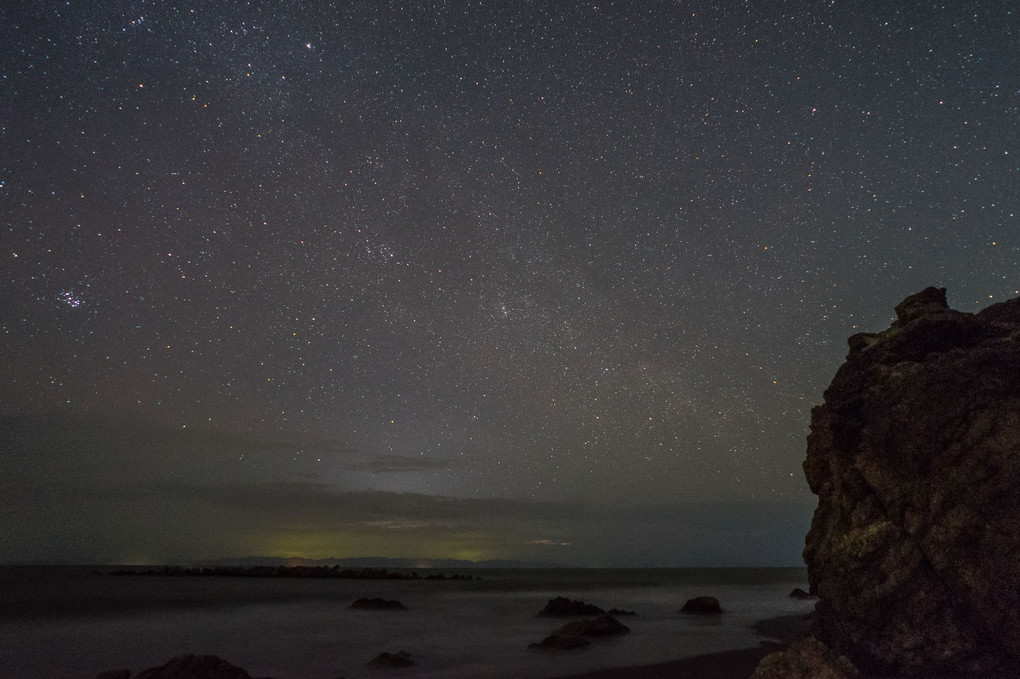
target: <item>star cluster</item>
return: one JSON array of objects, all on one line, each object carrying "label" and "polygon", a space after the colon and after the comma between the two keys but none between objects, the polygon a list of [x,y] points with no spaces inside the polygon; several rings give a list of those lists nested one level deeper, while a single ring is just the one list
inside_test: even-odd
[{"label": "star cluster", "polygon": [[449,497],[631,501],[810,501],[800,470],[809,413],[844,354],[848,334],[885,328],[898,300],[930,284],[946,286],[954,307],[969,312],[1020,293],[1019,19],[1011,3],[747,2],[572,2],[172,3],[119,0],[101,3],[17,3],[3,10],[0,186],[2,414],[166,432],[178,451],[138,447],[135,473],[150,480],[224,483],[308,481],[347,491],[385,491]]}]

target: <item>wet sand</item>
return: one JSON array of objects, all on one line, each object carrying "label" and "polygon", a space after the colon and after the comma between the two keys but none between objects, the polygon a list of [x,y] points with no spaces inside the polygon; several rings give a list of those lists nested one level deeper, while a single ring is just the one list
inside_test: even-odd
[{"label": "wet sand", "polygon": [[566,676],[560,679],[747,679],[754,671],[759,661],[766,655],[807,633],[810,619],[799,614],[766,619],[754,624],[752,628],[766,637],[759,647],[697,656],[651,665],[606,669]]}]

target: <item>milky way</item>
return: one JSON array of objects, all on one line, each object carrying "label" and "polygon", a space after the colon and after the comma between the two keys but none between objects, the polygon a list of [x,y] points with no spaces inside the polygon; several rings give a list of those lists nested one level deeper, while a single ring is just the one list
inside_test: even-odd
[{"label": "milky way", "polygon": [[[678,563],[684,516],[702,516],[692,541],[743,525],[718,507],[745,507],[744,519],[788,507],[794,529],[772,562],[795,562],[813,500],[800,472],[810,411],[845,354],[849,334],[886,328],[898,300],[929,285],[947,286],[952,307],[969,312],[1020,294],[1019,23],[1011,3],[707,2],[168,3],[120,2],[16,3],[1,10],[0,199],[3,293],[0,304],[5,484],[22,501],[0,517],[13,524],[45,507],[42,517],[2,543],[11,552],[98,559],[185,558],[189,541],[209,552],[226,533],[250,536],[218,553],[297,552],[349,556],[368,549],[394,556],[476,555],[590,562],[596,542],[613,563]],[[591,506],[631,508],[634,522],[609,535],[593,531]],[[198,493],[221,498],[222,527],[207,536],[192,518]],[[277,500],[290,508],[269,539],[249,518]],[[636,548],[608,544],[644,529],[653,513],[674,520]],[[123,519],[145,494],[162,499],[168,515]],[[93,511],[96,525],[58,530],[51,525]],[[762,560],[738,548],[718,558],[738,563]]]}]

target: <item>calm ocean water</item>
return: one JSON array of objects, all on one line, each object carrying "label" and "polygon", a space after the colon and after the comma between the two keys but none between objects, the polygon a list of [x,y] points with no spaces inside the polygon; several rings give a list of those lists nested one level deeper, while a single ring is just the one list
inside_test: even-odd
[{"label": "calm ocean water", "polygon": [[[117,577],[93,573],[90,568],[47,568],[0,568],[0,676],[89,679],[101,670],[117,668],[147,669],[182,653],[216,654],[258,676],[282,679],[318,679],[378,677],[381,673],[364,665],[381,652],[408,651],[418,663],[414,668],[381,672],[391,677],[468,678],[552,677],[606,667],[655,663],[703,653],[752,647],[764,640],[747,626],[764,618],[809,611],[813,604],[788,598],[793,587],[807,588],[805,569],[642,569],[604,570],[544,569],[444,571],[476,575],[481,581],[392,580],[388,581],[159,577]],[[637,617],[620,618],[633,633],[570,652],[543,652],[527,649],[567,621],[535,617],[549,599],[563,595],[603,607],[637,611]],[[686,599],[705,594],[718,597],[726,613],[706,619],[677,613]],[[351,601],[366,596],[398,599],[409,609],[404,611],[350,610]]]}]

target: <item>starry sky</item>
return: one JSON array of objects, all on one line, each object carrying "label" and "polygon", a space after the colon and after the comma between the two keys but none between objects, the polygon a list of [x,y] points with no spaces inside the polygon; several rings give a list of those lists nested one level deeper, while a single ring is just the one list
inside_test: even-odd
[{"label": "starry sky", "polygon": [[591,566],[796,565],[815,503],[800,472],[811,411],[845,355],[848,335],[887,328],[899,300],[929,285],[946,286],[951,307],[970,312],[1020,294],[1020,17],[1012,2],[714,1],[212,2],[12,1],[0,8],[0,491],[0,561],[169,562],[248,555],[510,559]]}]

